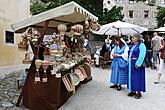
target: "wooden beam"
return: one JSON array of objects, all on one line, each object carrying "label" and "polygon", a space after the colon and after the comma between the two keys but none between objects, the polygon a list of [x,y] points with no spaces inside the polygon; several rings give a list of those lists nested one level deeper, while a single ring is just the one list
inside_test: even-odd
[{"label": "wooden beam", "polygon": [[64,21],[62,20],[50,19],[50,21],[54,21],[59,22],[72,24],[72,22]]},{"label": "wooden beam", "polygon": [[[41,29],[42,28],[43,30],[44,26],[43,26],[42,26],[33,25],[29,27],[32,27]],[[54,29],[58,27],[56,27],[47,27],[50,29]]]},{"label": "wooden beam", "polygon": [[44,27],[42,32],[41,35],[40,40],[39,38],[39,42],[40,44],[43,40],[43,38],[45,34],[49,24],[49,20],[45,21]]},{"label": "wooden beam", "polygon": [[37,57],[37,49],[33,44],[31,41],[30,44],[34,55],[33,59],[36,59]]}]

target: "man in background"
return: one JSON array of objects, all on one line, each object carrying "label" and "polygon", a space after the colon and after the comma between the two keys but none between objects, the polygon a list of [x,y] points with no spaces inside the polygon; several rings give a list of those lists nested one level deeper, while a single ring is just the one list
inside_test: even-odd
[{"label": "man in background", "polygon": [[161,44],[161,39],[163,39],[159,36],[158,35],[155,31],[153,34],[153,36],[154,36],[151,41],[151,47],[153,50],[153,56],[152,69],[156,69],[157,68],[158,60],[160,64],[159,51]]}]

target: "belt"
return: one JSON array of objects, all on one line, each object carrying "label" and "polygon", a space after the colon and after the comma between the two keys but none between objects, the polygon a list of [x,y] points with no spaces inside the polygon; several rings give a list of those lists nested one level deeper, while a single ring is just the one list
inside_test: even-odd
[{"label": "belt", "polygon": [[129,58],[129,60],[137,60],[139,58]]},{"label": "belt", "polygon": [[95,54],[99,56],[99,54],[95,53]]}]

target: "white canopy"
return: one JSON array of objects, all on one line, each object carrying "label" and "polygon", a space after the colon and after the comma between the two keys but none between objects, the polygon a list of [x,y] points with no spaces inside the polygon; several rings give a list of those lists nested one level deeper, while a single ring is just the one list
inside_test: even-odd
[{"label": "white canopy", "polygon": [[161,27],[157,29],[154,30],[156,31],[165,32],[165,27]]},{"label": "white canopy", "polygon": [[93,33],[101,35],[120,35],[118,34],[127,35],[131,35],[137,33],[143,33],[141,32],[146,31],[149,29],[142,27],[140,27],[140,26],[128,23],[119,21],[117,21],[115,22],[109,23],[101,26],[99,31],[93,31]]},{"label": "white canopy", "polygon": [[73,1],[58,7],[39,14],[33,16],[24,20],[11,25],[11,26],[15,33],[16,32],[23,32],[27,27],[31,26],[39,28],[43,28],[46,20],[49,20],[49,23],[48,28],[54,28],[58,26],[58,25],[62,23],[67,25],[68,24],[76,23],[84,21],[87,17],[94,21],[97,21],[98,19],[99,18],[95,16],[82,7]]}]

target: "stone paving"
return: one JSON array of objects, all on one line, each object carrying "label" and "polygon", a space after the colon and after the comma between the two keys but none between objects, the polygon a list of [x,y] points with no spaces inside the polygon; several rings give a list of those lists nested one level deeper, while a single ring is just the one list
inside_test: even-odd
[{"label": "stone paving", "polygon": [[[143,97],[139,100],[137,100],[132,97],[127,97],[128,90],[127,92],[126,86],[123,86],[123,90],[119,92],[114,89],[109,88],[110,84],[109,83],[109,77],[110,71],[109,69],[93,68],[92,70],[93,76],[93,80],[90,82],[86,84],[81,85],[76,91],[76,93],[58,110],[165,110],[164,97],[165,99],[165,87],[164,89],[165,83],[165,76],[162,77],[162,81],[159,85],[155,85],[153,82],[157,75],[155,70],[147,69],[146,70],[146,76],[147,82],[146,80],[147,86],[147,92],[143,94]],[[2,79],[0,79],[0,110],[28,110],[22,106],[18,108],[19,107],[15,107],[15,105],[21,91],[17,89],[17,79],[21,75],[18,75],[24,71],[22,70],[23,71],[13,72],[7,75]]]},{"label": "stone paving", "polygon": [[2,79],[1,77],[0,82],[0,110],[26,110],[25,108],[21,106],[20,108],[16,107],[15,105],[20,94],[21,90],[18,90],[17,82],[17,78],[19,78],[21,73],[23,73],[23,70],[22,70],[15,72],[11,72],[11,73],[4,76],[3,76],[4,78]]},{"label": "stone paving", "polygon": [[0,67],[0,79],[2,79],[8,74],[12,73],[14,71],[19,71],[23,69],[31,67],[30,66],[30,64],[24,64],[20,65],[16,65],[12,66]]}]

